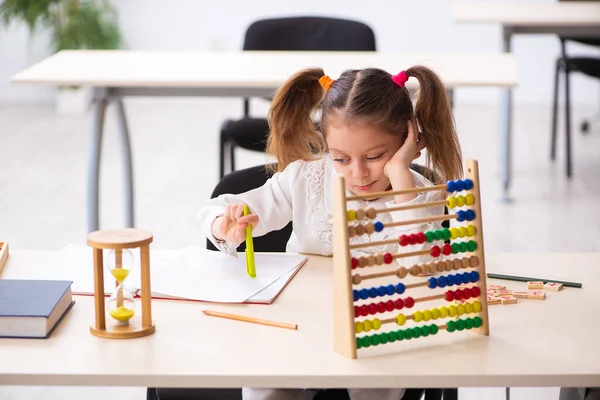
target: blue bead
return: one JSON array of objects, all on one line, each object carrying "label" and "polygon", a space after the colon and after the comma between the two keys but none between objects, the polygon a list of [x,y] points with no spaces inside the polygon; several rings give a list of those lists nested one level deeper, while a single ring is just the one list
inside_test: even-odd
[{"label": "blue bead", "polygon": [[478,272],[476,271],[472,271],[470,272],[471,278],[471,282],[476,282],[478,281],[480,277]]},{"label": "blue bead", "polygon": [[458,285],[462,284],[463,283],[463,279],[462,274],[456,274],[454,280],[455,284]]},{"label": "blue bead", "polygon": [[443,287],[447,286],[448,282],[447,278],[444,276],[440,276],[438,279],[438,286],[441,288],[445,288]]},{"label": "blue bead", "polygon": [[358,291],[357,290],[353,290],[353,294],[354,300],[355,302],[359,300],[360,296]]},{"label": "blue bead", "polygon": [[455,283],[455,276],[453,275],[449,275],[448,274],[447,279],[448,286],[453,286]]},{"label": "blue bead", "polygon": [[464,190],[464,182],[461,180],[456,180],[455,183],[455,190],[459,192],[463,190]]},{"label": "blue bead", "polygon": [[384,286],[380,286],[377,290],[379,296],[385,296],[387,293],[387,288]]},{"label": "blue bead", "polygon": [[391,295],[395,294],[395,289],[394,285],[390,284],[386,286],[386,293],[387,295]]},{"label": "blue bead", "polygon": [[460,210],[456,212],[457,216],[457,221],[459,222],[463,222],[466,218],[466,212],[462,210]]},{"label": "blue bead", "polygon": [[438,283],[437,279],[434,277],[430,278],[429,277],[428,283],[429,281],[429,285],[428,287],[432,289],[437,287],[437,283]]},{"label": "blue bead", "polygon": [[462,182],[464,182],[464,189],[467,190],[471,190],[473,187],[473,181],[470,179],[466,179]]},{"label": "blue bead", "polygon": [[384,224],[382,222],[378,221],[374,223],[374,228],[376,232],[381,232],[384,228]]},{"label": "blue bead", "polygon": [[369,296],[372,298],[376,298],[378,295],[378,293],[377,288],[373,288],[375,287],[368,289]]},{"label": "blue bead", "polygon": [[455,191],[455,183],[452,181],[448,181],[447,184],[447,191],[451,193]]},{"label": "blue bead", "polygon": [[470,283],[471,279],[470,273],[466,272],[462,274],[462,282],[466,284],[466,283]]},{"label": "blue bead", "polygon": [[403,294],[405,291],[405,285],[402,283],[398,283],[396,286],[396,293],[401,294]]},{"label": "blue bead", "polygon": [[361,289],[359,293],[361,299],[368,299],[369,297],[369,291],[366,289]]},{"label": "blue bead", "polygon": [[466,219],[469,221],[471,221],[475,219],[475,212],[472,210],[470,209],[466,211]]}]

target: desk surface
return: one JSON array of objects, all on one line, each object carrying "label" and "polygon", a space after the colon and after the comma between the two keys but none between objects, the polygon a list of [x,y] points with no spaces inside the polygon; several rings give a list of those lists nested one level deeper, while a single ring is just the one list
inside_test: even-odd
[{"label": "desk surface", "polygon": [[[153,315],[157,329],[155,334],[144,338],[128,340],[99,339],[88,332],[94,318],[92,298],[79,296],[75,305],[50,338],[44,340],[0,339],[0,384],[198,387],[234,387],[249,386],[286,387],[405,387],[542,386],[600,386],[600,348],[597,344],[599,321],[596,314],[600,290],[597,270],[600,260],[600,253],[566,254],[491,254],[487,256],[488,272],[529,275],[583,282],[583,289],[567,288],[560,292],[549,292],[546,301],[522,300],[517,305],[490,306],[490,336],[481,336],[472,332],[453,333],[441,332],[436,336],[359,350],[359,359],[350,360],[334,352],[332,340],[332,277],[331,258],[312,257],[273,305],[211,305],[189,302],[153,301]],[[37,269],[51,252],[13,251],[1,278],[35,278]],[[295,331],[205,316],[201,311],[206,308],[229,311],[299,324],[299,330]],[[503,281],[509,288],[520,289],[524,283]],[[377,354],[376,348],[385,351],[387,355]]]},{"label": "desk surface", "polygon": [[106,87],[183,88],[257,88],[274,90],[293,74],[306,67],[319,66],[334,79],[344,70],[353,68],[380,67],[393,74],[416,64],[424,64],[436,70],[449,88],[461,86],[488,86],[511,87],[517,85],[517,73],[513,56],[505,54],[400,54],[372,52],[193,52],[124,51],[62,51],[15,75],[12,79],[12,83],[28,83],[58,85],[77,85]]},{"label": "desk surface", "polygon": [[492,22],[515,26],[524,25],[528,26],[547,25],[589,26],[596,27],[600,24],[600,2],[595,2],[533,2],[466,2],[453,5],[453,19],[457,22],[480,22],[485,23]]}]

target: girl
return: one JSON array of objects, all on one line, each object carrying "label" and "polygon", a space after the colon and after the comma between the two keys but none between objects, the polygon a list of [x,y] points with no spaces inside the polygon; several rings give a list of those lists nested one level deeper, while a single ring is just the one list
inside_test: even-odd
[{"label": "girl", "polygon": [[[266,151],[277,158],[277,171],[263,186],[239,195],[225,194],[209,201],[196,215],[205,234],[219,250],[232,255],[245,239],[245,228],[250,223],[254,236],[260,236],[293,222],[293,231],[287,245],[287,252],[331,255],[333,244],[333,194],[330,185],[333,173],[344,176],[348,195],[430,186],[433,182],[408,167],[426,148],[427,162],[437,182],[462,178],[462,158],[451,110],[443,84],[434,72],[423,66],[415,66],[394,76],[382,70],[374,68],[346,71],[334,82],[319,68],[305,69],[292,76],[275,94],[268,117],[270,129]],[[392,196],[374,197],[348,203],[348,209],[382,208],[440,200],[442,194],[438,191]],[[404,233],[440,229],[436,222],[401,227],[351,238],[351,243],[386,240]],[[378,213],[376,219],[383,223],[444,214],[444,206]],[[244,389],[244,399],[264,399],[313,398],[314,392],[270,389]],[[349,389],[351,399],[401,399],[404,390],[375,390]],[[353,256],[398,251],[399,244],[353,250]],[[404,83],[411,77],[417,78],[421,92],[414,108]],[[321,111],[320,133],[315,127],[311,114],[317,109]],[[423,261],[418,257],[398,259],[401,264],[410,265]],[[417,244],[402,251],[418,250],[424,245]],[[253,213],[243,217],[244,203]]]}]

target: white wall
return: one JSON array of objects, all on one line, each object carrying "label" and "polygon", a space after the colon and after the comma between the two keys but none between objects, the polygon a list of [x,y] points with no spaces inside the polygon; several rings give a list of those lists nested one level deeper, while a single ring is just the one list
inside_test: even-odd
[{"label": "white wall", "polygon": [[[232,50],[241,48],[244,29],[257,18],[306,14],[315,14],[344,17],[361,20],[371,25],[376,32],[378,48],[383,51],[405,52],[496,52],[501,50],[500,27],[487,24],[477,25],[454,24],[451,19],[451,0],[429,0],[425,1],[389,0],[374,1],[308,0],[294,4],[269,0],[230,0],[221,4],[199,0],[127,0],[116,3],[128,49],[161,49],[199,49]],[[517,36],[513,43],[513,50],[517,57],[520,86],[515,93],[516,104],[535,103],[549,106],[551,101],[554,63],[559,51],[558,40],[552,36]],[[39,87],[11,85],[9,81],[11,75],[47,56],[47,38],[42,35],[30,42],[26,31],[22,26],[0,31],[0,102],[48,101],[52,99],[52,89]],[[600,87],[596,81],[583,77],[574,77],[572,95],[574,104],[597,105],[600,99]],[[482,89],[461,89],[457,94],[457,101],[482,102],[492,103],[499,100],[498,90]],[[596,50],[574,45],[572,49],[597,54]],[[554,1],[550,0],[518,0],[523,1]],[[208,4],[214,7],[209,11]],[[399,65],[398,70],[406,67]]]}]

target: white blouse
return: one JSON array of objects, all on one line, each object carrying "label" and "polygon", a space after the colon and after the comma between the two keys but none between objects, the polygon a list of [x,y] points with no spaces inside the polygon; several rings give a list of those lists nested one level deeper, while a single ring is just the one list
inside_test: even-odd
[{"label": "white blouse", "polygon": [[[304,253],[331,256],[333,247],[333,213],[334,203],[332,185],[332,176],[336,173],[330,156],[326,155],[319,160],[309,161],[300,160],[292,163],[283,171],[274,174],[263,186],[241,194],[224,194],[210,200],[198,211],[196,218],[204,234],[219,250],[233,255],[238,244],[216,241],[211,232],[211,225],[216,217],[224,214],[226,205],[232,203],[245,203],[253,213],[258,214],[259,222],[252,232],[254,237],[262,236],[271,231],[282,229],[292,220],[294,229],[286,246],[286,252]],[[383,231],[349,238],[351,244],[385,240],[396,238],[400,235],[442,229],[441,222],[430,222],[383,229]],[[444,214],[444,205],[424,208],[378,213],[374,221],[388,222],[413,219]],[[368,254],[408,252],[425,248],[428,243],[404,246],[400,248],[399,244],[366,247],[351,251],[353,256],[358,256]],[[387,208],[397,206],[392,195],[371,201],[360,200],[347,202],[348,209]],[[423,203],[444,199],[443,191],[418,192],[417,197],[403,204]],[[399,263],[408,267],[429,260],[429,256],[397,258]],[[433,185],[424,177],[411,169],[416,187],[427,187]],[[354,195],[347,191],[348,196]]]}]

